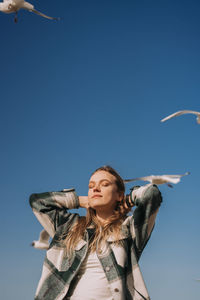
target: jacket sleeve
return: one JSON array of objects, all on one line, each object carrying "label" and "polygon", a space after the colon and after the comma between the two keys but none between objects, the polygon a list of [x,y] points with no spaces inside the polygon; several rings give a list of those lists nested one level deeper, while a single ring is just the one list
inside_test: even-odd
[{"label": "jacket sleeve", "polygon": [[132,227],[133,232],[132,236],[134,237],[135,248],[137,252],[139,258],[150,236],[155,224],[155,219],[159,209],[159,207],[162,201],[162,197],[160,192],[156,185],[150,184],[138,188],[131,191],[131,198],[134,203],[136,207],[133,214],[133,222]]},{"label": "jacket sleeve", "polygon": [[73,219],[77,217],[77,214],[68,213],[68,209],[79,208],[79,200],[74,189],[67,189],[69,190],[64,190],[60,192],[49,192],[37,194],[32,194],[29,199],[30,205],[32,208],[33,212],[41,224],[51,237],[53,237],[56,231],[57,227],[61,225],[66,222],[73,223]]}]

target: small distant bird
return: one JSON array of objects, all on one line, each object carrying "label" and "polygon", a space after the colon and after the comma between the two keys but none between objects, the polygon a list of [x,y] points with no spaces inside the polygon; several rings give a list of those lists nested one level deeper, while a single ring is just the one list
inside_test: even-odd
[{"label": "small distant bird", "polygon": [[130,179],[125,179],[124,182],[127,183],[133,181],[147,181],[153,184],[159,185],[161,184],[165,184],[165,183],[170,187],[174,187],[169,183],[178,184],[176,183],[180,182],[181,177],[191,174],[188,172],[184,173],[186,174],[176,175],[154,175],[143,177],[136,178]]},{"label": "small distant bird", "polygon": [[35,247],[33,248],[42,249],[48,249],[49,247],[49,239],[50,237],[46,230],[43,229],[40,233],[39,238],[39,240],[37,241],[33,241],[31,244],[31,246]]},{"label": "small distant bird", "polygon": [[161,122],[164,122],[174,117],[179,116],[183,114],[195,114],[197,116],[196,120],[199,125],[200,123],[200,112],[188,110],[180,110],[182,111],[178,111],[162,119]]},{"label": "small distant bird", "polygon": [[34,6],[28,2],[27,2],[23,0],[4,0],[4,1],[0,3],[0,11],[4,12],[5,13],[15,13],[15,17],[14,19],[15,23],[18,21],[17,14],[20,9],[24,9],[34,13],[45,18],[53,20],[57,20],[60,18],[56,18],[48,16],[34,9]]}]

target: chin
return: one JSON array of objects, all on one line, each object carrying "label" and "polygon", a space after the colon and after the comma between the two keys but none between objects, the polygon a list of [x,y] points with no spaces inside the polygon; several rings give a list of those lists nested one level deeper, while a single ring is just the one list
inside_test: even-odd
[{"label": "chin", "polygon": [[98,203],[97,201],[96,204],[94,200],[93,202],[90,206],[91,208],[95,210],[98,209],[99,209],[104,207],[105,206],[101,204],[103,203]]},{"label": "chin", "polygon": [[93,209],[97,209],[103,206],[99,204],[93,204],[89,207]]}]

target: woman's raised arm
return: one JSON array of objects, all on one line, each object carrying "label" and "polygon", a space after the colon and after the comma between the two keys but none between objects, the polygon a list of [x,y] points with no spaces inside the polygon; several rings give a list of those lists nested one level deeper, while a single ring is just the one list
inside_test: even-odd
[{"label": "woman's raised arm", "polygon": [[29,201],[31,206],[34,213],[41,224],[51,237],[53,237],[58,226],[64,223],[68,218],[72,222],[72,218],[77,217],[77,214],[71,214],[66,210],[69,209],[77,208],[80,206],[78,197],[74,189],[69,189],[58,192],[50,192],[35,194],[31,194]]},{"label": "woman's raised arm", "polygon": [[148,184],[146,185],[132,190],[130,196],[132,200],[136,207],[133,214],[133,222],[132,226],[134,227],[133,233],[134,232],[133,236],[135,240],[135,245],[138,255],[138,259],[142,252],[150,236],[155,224],[155,219],[159,208],[162,201],[162,197],[160,192],[157,186],[152,184]]}]

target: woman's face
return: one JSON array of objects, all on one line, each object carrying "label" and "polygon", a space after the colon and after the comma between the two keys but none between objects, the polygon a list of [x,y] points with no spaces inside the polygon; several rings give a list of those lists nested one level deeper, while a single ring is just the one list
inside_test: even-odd
[{"label": "woman's face", "polygon": [[115,209],[117,202],[117,201],[121,201],[123,197],[123,193],[119,193],[116,183],[116,178],[111,174],[105,171],[96,171],[91,177],[89,183],[88,198],[90,207],[96,210],[99,209],[105,209],[111,211]]}]

